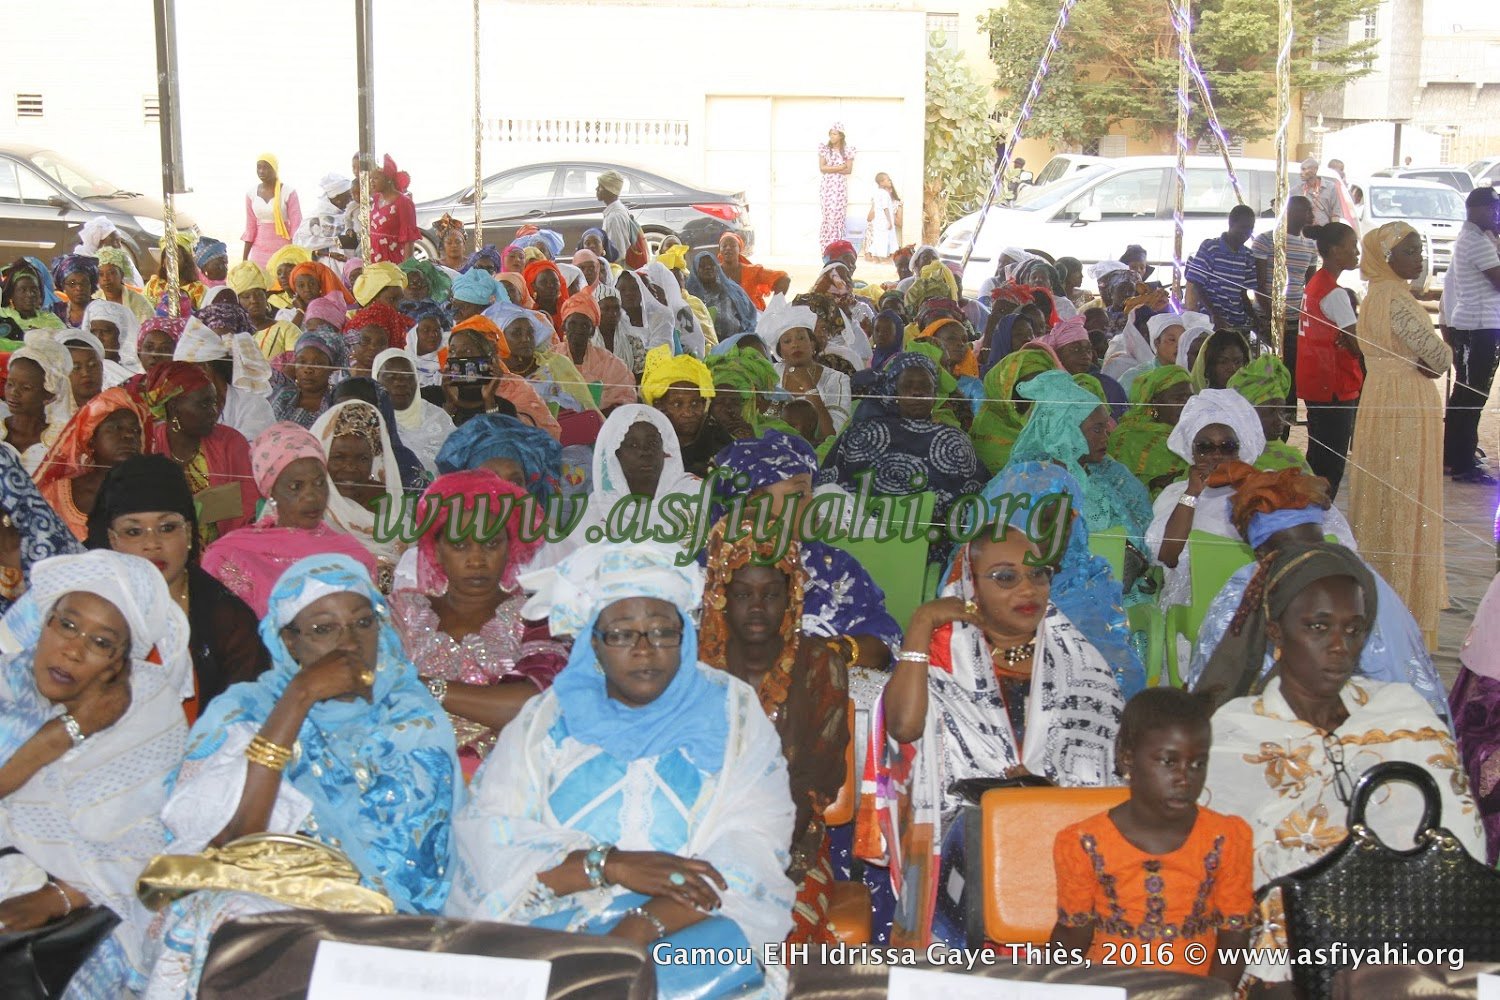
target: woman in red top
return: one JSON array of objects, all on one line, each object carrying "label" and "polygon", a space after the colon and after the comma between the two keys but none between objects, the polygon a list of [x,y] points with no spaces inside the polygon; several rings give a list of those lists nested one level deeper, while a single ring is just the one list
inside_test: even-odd
[{"label": "woman in red top", "polygon": [[1308,461],[1314,474],[1329,480],[1330,495],[1336,495],[1343,474],[1364,378],[1363,355],[1356,336],[1356,303],[1352,292],[1337,285],[1340,274],[1359,267],[1358,235],[1344,223],[1332,222],[1319,227],[1307,227],[1305,234],[1315,240],[1323,264],[1307,282],[1300,326],[1296,375],[1297,393],[1307,405]]},{"label": "woman in red top", "polygon": [[408,193],[409,174],[398,170],[393,159],[386,154],[381,169],[370,173],[371,192],[373,196],[370,217],[370,235],[371,251],[368,263],[386,262],[400,264],[407,258],[411,245],[421,236],[416,224],[414,204]]}]

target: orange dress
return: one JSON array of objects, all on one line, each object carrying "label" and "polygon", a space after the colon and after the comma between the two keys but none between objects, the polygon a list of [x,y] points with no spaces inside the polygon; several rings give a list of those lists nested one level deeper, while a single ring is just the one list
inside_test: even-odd
[{"label": "orange dress", "polygon": [[[1154,855],[1141,850],[1123,837],[1106,811],[1060,831],[1054,845],[1060,924],[1072,927],[1092,926],[1095,933],[1087,957],[1097,964],[1132,965],[1205,976],[1212,972],[1217,932],[1247,930],[1254,923],[1253,871],[1253,836],[1246,821],[1200,807],[1193,829],[1182,845],[1170,854]],[[1188,956],[1188,944],[1203,944],[1201,963]]]}]

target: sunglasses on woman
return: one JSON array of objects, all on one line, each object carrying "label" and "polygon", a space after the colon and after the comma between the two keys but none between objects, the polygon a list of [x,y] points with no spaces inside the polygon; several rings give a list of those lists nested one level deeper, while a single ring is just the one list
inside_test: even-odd
[{"label": "sunglasses on woman", "polygon": [[1230,439],[1225,441],[1215,442],[1211,441],[1195,442],[1194,447],[1195,453],[1202,455],[1218,454],[1228,456],[1237,454],[1241,444],[1236,440]]}]

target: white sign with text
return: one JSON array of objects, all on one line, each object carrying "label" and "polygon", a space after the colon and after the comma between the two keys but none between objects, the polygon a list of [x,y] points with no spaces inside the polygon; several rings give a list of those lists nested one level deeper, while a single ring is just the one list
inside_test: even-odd
[{"label": "white sign with text", "polygon": [[551,962],[451,953],[436,953],[322,940],[316,952],[306,1000],[407,1000],[419,996],[426,1000],[491,1000],[497,996],[511,1000],[546,1000],[550,976]]}]

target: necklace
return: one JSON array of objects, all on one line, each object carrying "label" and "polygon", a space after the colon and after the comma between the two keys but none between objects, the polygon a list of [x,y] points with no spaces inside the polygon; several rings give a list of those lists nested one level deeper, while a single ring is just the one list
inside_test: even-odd
[{"label": "necklace", "polygon": [[1015,666],[1032,660],[1035,652],[1035,641],[1033,640],[1020,645],[1001,650],[996,650],[995,655],[1003,658],[1008,665]]}]

